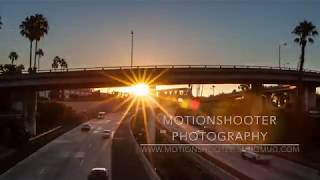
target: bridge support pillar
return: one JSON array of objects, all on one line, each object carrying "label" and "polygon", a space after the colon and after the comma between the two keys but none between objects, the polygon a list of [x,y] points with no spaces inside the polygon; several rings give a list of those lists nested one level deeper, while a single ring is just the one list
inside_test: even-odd
[{"label": "bridge support pillar", "polygon": [[23,94],[23,111],[24,123],[26,131],[32,136],[35,136],[36,134],[36,123],[37,105],[37,92],[33,90],[25,90]]},{"label": "bridge support pillar", "polygon": [[251,88],[253,93],[252,96],[252,102],[256,105],[252,106],[255,107],[251,110],[256,114],[260,114],[262,112],[263,108],[264,105],[263,100],[262,92],[263,88],[262,84],[251,84]]},{"label": "bridge support pillar", "polygon": [[0,99],[1,97],[0,106],[1,112],[8,112],[12,111],[11,107],[12,105],[11,101],[12,102],[11,98],[12,100],[12,93],[8,90],[0,90]]},{"label": "bridge support pillar", "polygon": [[156,117],[155,112],[154,114],[153,110],[148,110],[147,128],[147,134],[148,139],[147,139],[149,144],[153,144],[155,143],[156,135],[156,119],[155,119]]},{"label": "bridge support pillar", "polygon": [[[262,92],[263,88],[262,84],[251,84],[251,93],[247,96],[249,97],[249,101],[252,103],[251,112],[252,115],[261,115],[262,111],[263,113],[263,108],[265,104],[263,100],[264,96],[263,98]],[[253,125],[251,126],[250,127],[250,131],[253,132],[260,132],[260,127],[257,125]],[[260,142],[255,142],[258,143]]]},{"label": "bridge support pillar", "polygon": [[308,112],[310,110],[315,108],[316,106],[316,86],[312,85],[303,85],[301,88],[302,98],[301,104],[302,102],[302,110],[306,112]]},{"label": "bridge support pillar", "polygon": [[251,88],[254,93],[258,95],[262,95],[263,85],[259,83],[255,83],[257,84],[251,84]]},{"label": "bridge support pillar", "polygon": [[296,101],[297,97],[297,94],[296,89],[295,91],[289,92],[288,91],[288,96],[289,102],[287,102],[291,105],[293,105],[297,103],[297,99]]}]

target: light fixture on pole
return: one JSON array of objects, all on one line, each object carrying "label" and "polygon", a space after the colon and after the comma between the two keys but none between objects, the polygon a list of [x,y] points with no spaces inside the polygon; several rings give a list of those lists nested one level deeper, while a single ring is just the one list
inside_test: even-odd
[{"label": "light fixture on pole", "polygon": [[281,43],[280,43],[278,47],[279,48],[278,51],[279,49],[278,54],[278,58],[279,68],[281,68],[281,46],[287,46],[287,43],[285,42]]}]

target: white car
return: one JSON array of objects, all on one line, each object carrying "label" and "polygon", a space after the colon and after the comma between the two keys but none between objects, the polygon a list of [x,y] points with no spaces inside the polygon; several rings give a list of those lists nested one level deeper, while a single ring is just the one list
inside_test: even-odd
[{"label": "white car", "polygon": [[103,138],[110,138],[112,134],[112,131],[110,130],[105,130],[101,133]]},{"label": "white car", "polygon": [[104,119],[106,114],[105,112],[99,112],[97,118],[98,119]]},{"label": "white car", "polygon": [[105,168],[93,168],[89,174],[88,176],[88,180],[108,180],[109,178],[109,173],[107,169]]},{"label": "white car", "polygon": [[257,163],[270,163],[270,162],[272,158],[272,156],[268,154],[258,153],[253,151],[249,148],[246,148],[241,150],[241,154],[242,158],[246,160],[247,159],[251,160]]}]

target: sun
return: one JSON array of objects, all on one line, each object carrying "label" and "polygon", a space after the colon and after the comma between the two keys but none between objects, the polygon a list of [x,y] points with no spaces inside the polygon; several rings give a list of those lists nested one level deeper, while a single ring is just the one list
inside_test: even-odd
[{"label": "sun", "polygon": [[137,96],[145,96],[149,95],[150,92],[149,87],[147,84],[143,83],[140,83],[136,84],[130,87],[129,90],[131,93]]},{"label": "sun", "polygon": [[[155,109],[159,110],[164,113],[168,116],[172,116],[158,101],[159,97],[157,97],[156,92],[156,88],[155,83],[162,75],[168,71],[168,69],[163,70],[158,74],[154,75],[154,71],[150,71],[147,69],[142,69],[135,68],[137,69],[131,69],[127,71],[123,71],[123,75],[125,76],[125,80],[112,75],[108,75],[105,77],[110,78],[123,84],[123,87],[118,87],[122,101],[113,108],[114,111],[122,109],[124,107],[124,111],[120,119],[121,122],[126,118],[130,118],[136,116],[142,109],[143,117],[143,123],[146,130],[148,127],[148,116],[149,112],[155,113]],[[146,136],[147,142],[151,142],[148,132],[146,132]],[[120,96],[115,96],[116,99]]]}]

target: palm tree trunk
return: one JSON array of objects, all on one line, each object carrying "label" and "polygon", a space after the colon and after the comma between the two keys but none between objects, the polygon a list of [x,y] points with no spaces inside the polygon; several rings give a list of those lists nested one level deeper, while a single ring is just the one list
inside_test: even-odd
[{"label": "palm tree trunk", "polygon": [[30,73],[32,69],[31,65],[32,67],[32,42],[30,39],[30,54],[29,67],[29,71]]},{"label": "palm tree trunk", "polygon": [[303,110],[303,84],[302,80],[303,76],[303,71],[305,54],[305,50],[306,44],[302,44],[301,47],[300,65],[299,69],[298,86],[298,94],[297,109],[298,107],[297,111],[299,112],[302,112]]},{"label": "palm tree trunk", "polygon": [[40,56],[38,56],[38,70],[40,70]]},{"label": "palm tree trunk", "polygon": [[304,63],[305,51],[305,46],[307,45],[303,44],[302,43],[301,50],[300,65],[299,71],[302,72],[303,70]]},{"label": "palm tree trunk", "polygon": [[37,60],[36,62],[36,56],[37,50],[38,42],[36,39],[35,45],[34,58],[34,68],[36,71],[36,66],[37,62],[36,64]]}]

